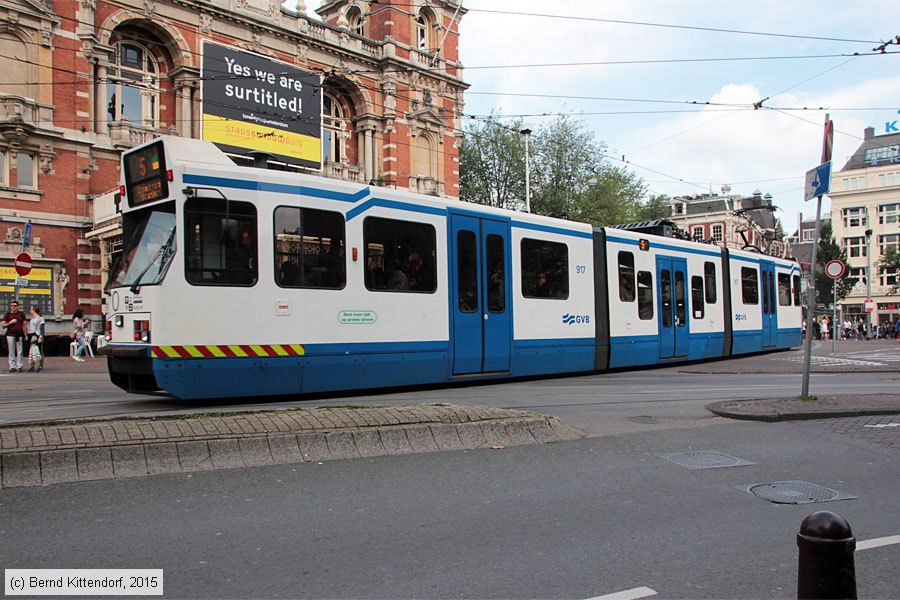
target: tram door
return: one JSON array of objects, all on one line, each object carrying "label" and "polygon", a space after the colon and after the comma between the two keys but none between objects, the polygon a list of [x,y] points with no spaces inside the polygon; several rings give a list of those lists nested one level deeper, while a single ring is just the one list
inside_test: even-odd
[{"label": "tram door", "polygon": [[453,325],[453,375],[459,375],[489,372],[508,371],[510,365],[511,327],[509,222],[451,213],[451,310]]},{"label": "tram door", "polygon": [[760,261],[760,268],[761,289],[762,323],[762,347],[768,347],[775,346],[777,339],[777,301],[775,270],[775,266],[773,262]]},{"label": "tram door", "polygon": [[658,322],[660,341],[660,360],[688,356],[689,330],[687,296],[687,271],[685,259],[657,257],[658,302],[659,310]]}]

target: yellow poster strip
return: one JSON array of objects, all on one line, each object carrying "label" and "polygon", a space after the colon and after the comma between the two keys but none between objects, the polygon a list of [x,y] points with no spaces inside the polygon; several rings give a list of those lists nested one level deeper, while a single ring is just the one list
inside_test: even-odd
[{"label": "yellow poster strip", "polygon": [[204,114],[202,136],[204,140],[236,147],[315,162],[321,162],[321,140],[311,136],[299,134],[278,129],[206,114]]},{"label": "yellow poster strip", "polygon": [[[24,279],[35,281],[51,281],[51,269],[41,268],[34,268]],[[15,280],[18,276],[14,268],[12,267],[0,267],[0,279],[7,280]]]}]

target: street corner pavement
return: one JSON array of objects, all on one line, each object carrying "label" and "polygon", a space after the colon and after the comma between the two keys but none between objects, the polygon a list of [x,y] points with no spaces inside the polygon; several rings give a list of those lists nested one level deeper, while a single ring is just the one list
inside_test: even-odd
[{"label": "street corner pavement", "polygon": [[0,427],[0,487],[22,487],[90,480],[219,469],[443,451],[491,448],[579,439],[586,434],[551,417],[529,412],[482,406],[462,406],[441,404],[392,407],[330,407],[216,415],[203,414],[161,418],[117,419]]},{"label": "street corner pavement", "polygon": [[889,395],[831,396],[802,399],[798,397],[786,398],[775,398],[752,400],[732,400],[716,402],[706,406],[708,410],[719,416],[735,419],[773,422],[778,421],[801,420],[872,415],[887,415],[900,414],[900,394]]}]

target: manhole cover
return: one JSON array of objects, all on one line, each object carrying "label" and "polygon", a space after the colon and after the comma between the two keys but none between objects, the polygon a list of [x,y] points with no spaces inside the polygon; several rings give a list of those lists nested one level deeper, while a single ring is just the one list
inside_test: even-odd
[{"label": "manhole cover", "polygon": [[805,481],[786,481],[745,485],[735,487],[768,501],[781,504],[802,504],[841,500],[856,499],[858,497]]},{"label": "manhole cover", "polygon": [[754,463],[732,456],[714,451],[695,451],[691,452],[673,453],[656,454],[656,456],[679,465],[688,469],[694,470],[720,468],[754,465]]}]

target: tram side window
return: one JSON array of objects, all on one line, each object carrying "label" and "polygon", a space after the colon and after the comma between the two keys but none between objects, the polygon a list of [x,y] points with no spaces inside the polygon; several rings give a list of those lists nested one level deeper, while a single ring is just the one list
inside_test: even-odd
[{"label": "tram side window", "polygon": [[755,269],[746,267],[741,267],[741,276],[742,298],[743,304],[747,304],[754,305],[759,303],[759,295],[758,274]]},{"label": "tram side window", "polygon": [[185,203],[185,248],[185,275],[188,282],[194,285],[229,286],[252,286],[258,281],[258,241],[256,208],[252,204],[215,198],[192,198]]},{"label": "tram side window", "polygon": [[781,306],[791,306],[791,280],[789,274],[778,273],[777,277],[778,283],[778,304]]},{"label": "tram side window", "polygon": [[704,272],[706,289],[705,290],[705,298],[707,303],[714,304],[717,302],[717,293],[716,270],[714,262],[704,262]]},{"label": "tram side window", "polygon": [[634,256],[632,252],[619,251],[618,256],[619,299],[624,302],[631,302],[635,300],[635,271]]},{"label": "tram side window", "polygon": [[793,298],[795,306],[801,306],[801,301],[800,297],[801,293],[801,279],[799,275],[793,275]]},{"label": "tram side window", "polygon": [[343,216],[337,212],[295,207],[278,207],[274,214],[275,233],[274,237],[275,277],[277,284],[282,287],[341,289],[346,285],[345,223]]},{"label": "tram side window", "polygon": [[637,274],[637,291],[638,313],[639,319],[644,320],[652,320],[654,315],[653,306],[653,293],[652,274],[648,271],[639,271]]},{"label": "tram side window", "polygon": [[691,281],[691,288],[692,294],[691,298],[692,302],[692,315],[694,319],[700,319],[704,318],[705,311],[704,296],[704,277],[698,276],[692,276]]},{"label": "tram side window", "polygon": [[567,299],[569,295],[568,264],[568,248],[565,244],[527,238],[522,238],[521,245],[522,293],[524,297],[529,298]]},{"label": "tram side window", "polygon": [[374,217],[367,217],[363,224],[363,232],[365,251],[365,283],[368,290],[379,291],[434,293],[437,288],[436,273],[436,237],[435,228],[429,224]]}]

